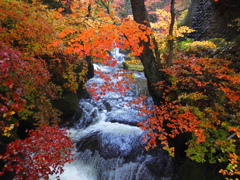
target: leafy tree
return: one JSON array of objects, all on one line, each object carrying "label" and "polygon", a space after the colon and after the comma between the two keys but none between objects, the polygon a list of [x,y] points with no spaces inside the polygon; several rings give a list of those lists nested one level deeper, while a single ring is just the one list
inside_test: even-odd
[{"label": "leafy tree", "polygon": [[[136,55],[139,55],[143,49],[138,43],[140,39],[146,41],[147,35],[154,33],[144,25],[140,25],[130,19],[124,19],[121,21],[112,15],[111,9],[107,1],[63,1],[61,8],[53,10],[37,1],[26,3],[22,1],[12,0],[5,0],[0,2],[0,9],[2,13],[0,17],[0,35],[1,39],[0,46],[1,67],[0,106],[0,126],[1,138],[5,144],[9,143],[1,156],[1,160],[5,165],[1,174],[2,175],[7,171],[13,171],[17,178],[23,179],[27,177],[31,179],[46,178],[50,174],[57,172],[62,172],[63,163],[72,161],[71,155],[69,150],[72,146],[70,139],[66,135],[65,131],[60,130],[55,126],[59,121],[60,112],[52,104],[53,100],[61,97],[61,93],[68,91],[76,92],[80,83],[86,82],[87,65],[92,62],[86,61],[90,55],[95,62],[107,63],[114,65],[116,61],[109,62],[110,58],[108,52],[112,47],[131,48]],[[36,130],[29,133],[27,138],[23,140],[19,140],[16,133],[19,124],[21,120],[26,120],[30,121],[36,125]],[[122,84],[125,78],[115,84],[104,84],[101,88],[103,92],[107,90],[119,90],[126,91],[127,87]],[[28,167],[36,167],[35,171],[30,176]],[[52,151],[51,156],[46,154],[49,147]],[[122,77],[129,77],[131,74],[122,73]],[[54,133],[59,135],[55,138]],[[35,139],[40,136],[44,138]],[[117,72],[116,77],[121,73]],[[63,157],[61,153],[66,154]],[[23,167],[19,162],[23,163]],[[53,169],[49,169],[51,165]],[[54,134],[50,133],[51,130]],[[54,142],[50,139],[53,138]]]},{"label": "leafy tree", "polygon": [[35,131],[30,131],[29,135],[30,136],[23,140],[18,139],[12,142],[7,145],[6,153],[0,157],[8,160],[7,161],[1,174],[1,175],[6,171],[15,171],[15,179],[38,179],[42,178],[44,179],[48,179],[48,175],[58,174],[64,172],[63,168],[64,164],[73,160],[72,151],[73,145],[71,141],[67,136],[66,130],[59,130],[58,126],[42,126]]},{"label": "leafy tree", "polygon": [[[155,86],[149,87],[151,93],[156,105],[152,111],[147,107],[140,105],[141,112],[145,115],[151,115],[145,122],[139,124],[147,133],[144,139],[148,142],[147,149],[151,147],[156,147],[159,143],[163,143],[163,148],[169,151],[173,155],[178,156],[180,152],[185,150],[186,156],[195,161],[200,162],[220,163],[225,162],[230,163],[218,172],[227,175],[239,175],[239,161],[238,163],[239,154],[238,150],[239,144],[239,101],[239,74],[236,73],[231,61],[214,58],[210,59],[192,56],[181,56],[174,60],[172,66],[168,62],[168,68],[164,69],[162,63],[157,63],[159,61],[153,51],[146,51],[151,46],[144,44],[145,49],[140,57],[145,69],[151,69],[152,73],[145,70],[145,74],[150,84]],[[147,12],[143,1],[138,1],[132,0],[133,15],[135,20],[139,23],[148,24]],[[171,29],[168,34],[173,35],[173,29]],[[151,63],[155,68],[149,68]],[[186,144],[186,149],[181,148]],[[206,44],[215,45],[210,42]],[[195,48],[202,48],[198,46]],[[179,148],[178,143],[181,147]]]},{"label": "leafy tree", "polygon": [[[0,88],[0,123],[1,153],[7,152],[1,155],[1,164],[5,162],[5,167],[2,172],[12,171],[22,179],[28,176],[29,168],[24,168],[18,164],[24,161],[24,166],[29,165],[37,168],[35,173],[28,177],[31,179],[49,176],[47,175],[53,171],[47,170],[37,176],[37,172],[41,171],[41,153],[38,154],[40,150],[31,147],[36,145],[36,148],[47,146],[57,152],[50,158],[45,157],[47,167],[53,166],[54,171],[62,168],[63,162],[72,162],[70,150],[63,150],[67,147],[72,148],[72,143],[69,137],[67,137],[65,132],[56,128],[49,127],[49,125],[56,125],[59,121],[60,111],[53,107],[52,100],[59,98],[62,89],[59,85],[55,84],[56,80],[52,80],[57,73],[52,70],[59,70],[58,73],[65,72],[71,73],[75,69],[69,69],[71,59],[68,58],[69,63],[61,66],[65,59],[59,57],[62,51],[60,46],[52,48],[48,45],[56,38],[57,28],[53,26],[56,21],[52,18],[56,15],[56,11],[45,9],[47,7],[37,2],[29,4],[20,1],[12,0],[10,1],[0,1],[1,14],[0,19],[0,60],[0,78],[1,83]],[[18,140],[17,131],[20,121],[27,120],[36,125],[36,132],[29,133],[30,138],[23,140]],[[54,141],[63,143],[53,143],[46,138],[52,135],[47,129],[52,129],[58,135]],[[43,139],[38,141],[33,137],[40,133],[49,133],[49,136],[43,136]],[[69,158],[62,156],[54,156],[63,151]],[[28,157],[36,153],[38,158],[34,160]],[[10,142],[9,146],[3,151],[4,145]],[[69,77],[66,82],[72,82]],[[53,58],[45,58],[46,56]],[[24,151],[28,148],[28,151]]]},{"label": "leafy tree", "polygon": [[[129,18],[125,18],[121,20],[110,13],[109,15],[109,9],[111,13],[111,8],[107,8],[101,4],[95,3],[91,3],[91,17],[87,8],[90,5],[86,3],[79,6],[78,3],[73,3],[71,9],[73,13],[67,17],[69,25],[74,24],[73,28],[71,29],[67,27],[62,31],[58,34],[59,40],[52,43],[52,47],[59,43],[63,43],[66,48],[64,52],[67,54],[76,54],[82,57],[90,56],[94,62],[103,63],[114,66],[116,64],[116,60],[111,60],[112,58],[108,52],[114,47],[118,47],[122,49],[130,48],[136,56],[140,55],[144,48],[138,41],[148,41],[148,36],[154,32],[151,29],[142,24],[139,24]],[[101,87],[103,94],[108,90],[112,90],[116,89],[126,91],[126,90],[122,85],[128,82],[123,77],[122,81],[115,84],[106,84]],[[90,88],[90,90],[94,95],[96,88]],[[125,77],[129,75],[122,73],[117,73],[118,75],[121,74]],[[82,7],[81,11],[78,7]],[[149,42],[149,44],[153,44],[153,42]],[[112,86],[116,88],[108,88]]]},{"label": "leafy tree", "polygon": [[171,144],[171,140],[184,133],[187,138],[187,144],[186,155],[193,160],[199,162],[203,162],[207,161],[213,163],[229,162],[225,170],[219,170],[225,175],[239,175],[238,162],[239,153],[238,149],[239,143],[239,109],[240,111],[239,100],[240,96],[239,91],[239,74],[237,74],[230,67],[231,61],[215,58],[211,59],[192,57],[188,58],[183,57],[174,61],[174,65],[164,70],[167,76],[166,80],[160,81],[156,84],[156,88],[163,89],[164,101],[149,112],[148,108],[142,111],[154,115],[139,125],[144,129],[148,131],[149,140],[146,148],[155,147],[158,140],[164,145],[163,148],[174,154],[174,144]]}]

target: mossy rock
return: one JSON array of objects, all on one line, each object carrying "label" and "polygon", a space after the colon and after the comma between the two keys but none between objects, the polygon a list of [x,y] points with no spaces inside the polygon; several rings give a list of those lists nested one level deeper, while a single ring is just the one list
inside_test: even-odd
[{"label": "mossy rock", "polygon": [[125,61],[129,61],[133,59],[133,57],[128,55],[127,55],[125,56],[124,57]]},{"label": "mossy rock", "polygon": [[123,64],[123,68],[130,71],[136,71],[143,72],[144,68],[139,58],[134,56],[125,56],[125,61],[121,64]]},{"label": "mossy rock", "polygon": [[59,99],[53,101],[53,106],[58,109],[63,113],[61,118],[66,119],[66,118],[70,118],[74,115],[78,108],[78,101],[79,101],[77,93],[71,92],[66,92],[68,93],[64,93],[64,95]]},{"label": "mossy rock", "polygon": [[119,52],[125,55],[129,54],[131,51],[131,49],[120,49]]},{"label": "mossy rock", "polygon": [[123,68],[130,71],[136,71],[143,72],[144,70],[144,69],[143,65],[139,64],[135,64],[127,63],[126,61],[124,62],[123,63]]}]

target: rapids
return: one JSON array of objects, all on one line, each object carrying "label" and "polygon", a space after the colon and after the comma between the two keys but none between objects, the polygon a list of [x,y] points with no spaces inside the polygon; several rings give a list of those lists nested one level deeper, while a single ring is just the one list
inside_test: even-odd
[{"label": "rapids", "polygon": [[[133,98],[137,97],[142,93],[148,94],[146,90],[146,80],[143,73],[139,72],[135,72],[135,83],[131,84],[131,88],[124,96],[119,94],[116,92],[110,92],[103,96],[100,100],[96,101],[92,99],[81,99],[79,102],[79,106],[82,112],[82,117],[75,123],[75,127],[69,130],[72,139],[76,146],[76,160],[70,164],[65,164],[65,172],[59,176],[63,180],[172,180],[173,179],[172,159],[164,151],[159,148],[151,149],[147,152],[144,147],[145,145],[142,139],[144,132],[137,126],[137,122],[141,121],[145,118],[138,115],[138,110],[132,107],[127,105]],[[95,65],[95,68],[99,68],[103,72],[111,73],[115,71],[117,67],[109,67],[101,65]],[[113,56],[120,64],[124,59],[124,55],[120,53],[118,49],[114,49]],[[88,81],[88,85],[92,83],[100,84],[105,82],[97,74],[93,78]],[[149,96],[146,100],[150,106],[153,102]],[[56,175],[52,175],[49,179],[55,179]]]}]

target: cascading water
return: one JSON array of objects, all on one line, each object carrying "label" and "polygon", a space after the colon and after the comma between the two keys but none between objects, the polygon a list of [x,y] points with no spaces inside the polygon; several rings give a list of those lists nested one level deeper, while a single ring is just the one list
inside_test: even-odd
[{"label": "cascading water", "polygon": [[[63,180],[68,179],[75,180],[171,180],[173,176],[172,162],[170,157],[163,151],[157,148],[146,151],[142,139],[144,132],[137,126],[137,122],[142,121],[144,117],[138,116],[138,110],[126,105],[133,99],[143,93],[146,88],[146,80],[142,73],[136,72],[135,75],[135,83],[131,83],[131,89],[123,96],[114,92],[110,92],[103,96],[100,100],[96,101],[92,99],[81,99],[79,105],[82,110],[82,116],[76,124],[74,128],[70,129],[72,139],[76,144],[76,160],[70,164],[66,164],[64,173],[59,176]],[[95,65],[95,67],[100,68],[102,72],[106,72],[110,73],[117,70],[111,67]],[[100,84],[105,81],[96,75],[87,83],[89,84],[93,83]],[[113,53],[114,58],[118,60],[119,63],[123,61],[123,55],[116,49]],[[49,178],[54,179],[55,175]],[[150,96],[148,99],[151,104]],[[145,95],[148,93],[145,90]]]}]

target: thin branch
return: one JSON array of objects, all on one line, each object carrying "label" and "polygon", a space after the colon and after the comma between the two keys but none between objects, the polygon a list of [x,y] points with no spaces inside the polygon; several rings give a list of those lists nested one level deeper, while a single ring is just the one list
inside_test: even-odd
[{"label": "thin branch", "polygon": [[231,134],[228,138],[227,136],[227,140],[231,139],[236,136],[236,133]]},{"label": "thin branch", "polygon": [[109,6],[108,6],[101,0],[99,0],[101,3],[106,9],[108,14],[110,15],[110,11]]},{"label": "thin branch", "polygon": [[168,67],[170,67],[172,62],[173,54],[173,47],[174,43],[173,36],[173,32],[175,20],[175,10],[174,6],[175,0],[171,0],[171,10],[170,8],[171,16],[171,20],[169,30],[169,37],[170,39],[168,40],[169,52],[168,56],[166,60],[166,63]]}]

